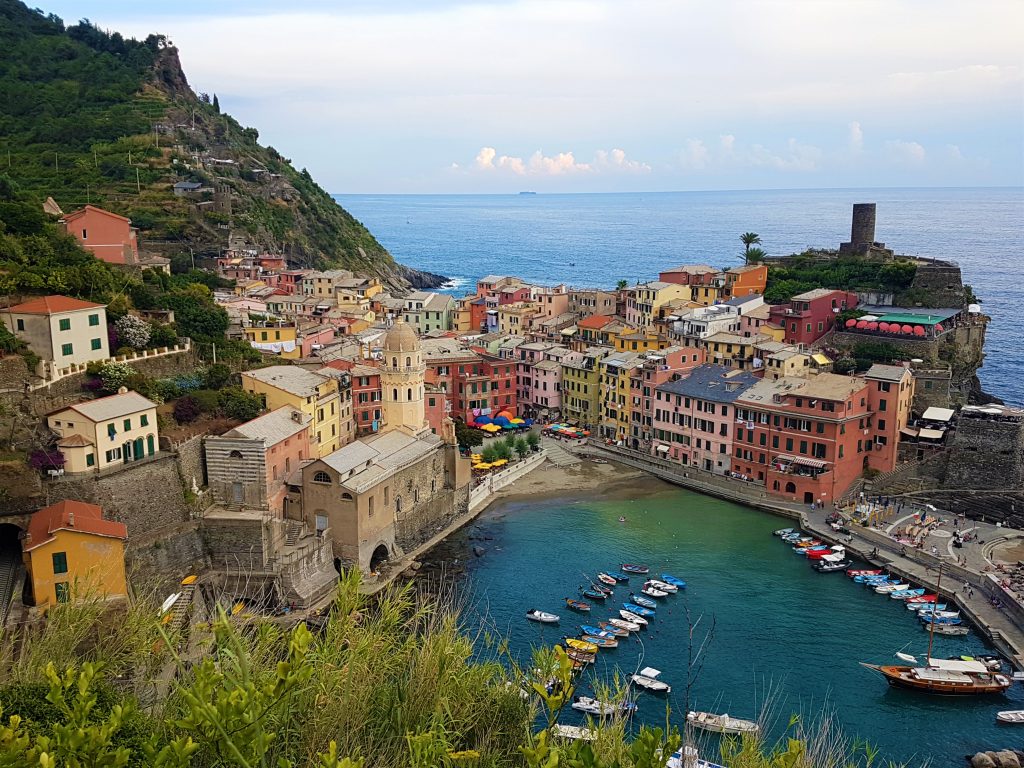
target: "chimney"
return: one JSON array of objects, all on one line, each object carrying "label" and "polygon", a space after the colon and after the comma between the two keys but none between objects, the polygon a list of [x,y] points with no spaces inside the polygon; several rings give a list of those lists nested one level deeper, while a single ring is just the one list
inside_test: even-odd
[{"label": "chimney", "polygon": [[68,516],[68,527],[74,527],[74,513],[69,511]]},{"label": "chimney", "polygon": [[302,423],[302,413],[297,410],[293,410],[291,415],[294,422],[300,424]]}]

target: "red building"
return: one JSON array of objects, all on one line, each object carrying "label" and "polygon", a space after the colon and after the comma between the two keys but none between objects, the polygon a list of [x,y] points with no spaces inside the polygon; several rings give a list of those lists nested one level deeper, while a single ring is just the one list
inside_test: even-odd
[{"label": "red building", "polygon": [[683,285],[711,285],[720,271],[708,265],[684,265],[659,273],[659,281]]},{"label": "red building", "polygon": [[375,433],[379,427],[381,419],[381,384],[379,370],[373,366],[347,360],[334,360],[327,363],[326,367],[349,372],[351,377],[351,390],[353,410],[353,418],[356,428],[357,437]]},{"label": "red building", "polygon": [[278,287],[286,292],[290,295],[299,295],[302,293],[301,289],[302,281],[305,275],[312,270],[288,270],[279,273]]},{"label": "red building", "polygon": [[462,348],[454,339],[442,339],[434,341],[423,350],[426,365],[425,382],[448,401],[451,418],[471,422],[475,416],[507,409],[515,413],[517,405],[515,374],[516,362],[490,355],[482,351]]},{"label": "red building", "polygon": [[786,343],[810,345],[834,328],[837,314],[847,309],[855,308],[858,302],[857,295],[852,292],[827,289],[815,289],[793,297],[788,305],[773,305],[770,311],[770,322],[784,328]]},{"label": "red building", "polygon": [[806,378],[783,377],[777,380],[762,380],[743,393],[735,402],[736,416],[732,453],[732,472],[764,483],[768,493],[786,500],[804,503],[822,502],[830,507],[862,473],[872,450],[870,388],[865,379],[824,373]]},{"label": "red building", "polygon": [[901,366],[875,364],[863,376],[868,386],[870,410],[875,414],[869,426],[871,446],[868,456],[868,467],[883,473],[891,471],[896,467],[901,430],[907,427],[911,412],[914,393],[914,382],[911,370]]},{"label": "red building", "polygon": [[139,258],[136,230],[131,225],[130,219],[90,205],[65,216],[62,221],[66,231],[77,239],[83,248],[90,251],[98,258],[109,263],[120,264],[138,264]]}]

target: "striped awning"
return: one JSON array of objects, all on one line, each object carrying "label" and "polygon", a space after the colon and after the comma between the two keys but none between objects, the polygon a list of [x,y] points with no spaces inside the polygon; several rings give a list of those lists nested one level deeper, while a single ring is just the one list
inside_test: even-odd
[{"label": "striped awning", "polygon": [[827,466],[827,462],[821,460],[810,458],[783,454],[776,456],[775,461],[778,462],[794,463],[815,468],[824,468]]}]

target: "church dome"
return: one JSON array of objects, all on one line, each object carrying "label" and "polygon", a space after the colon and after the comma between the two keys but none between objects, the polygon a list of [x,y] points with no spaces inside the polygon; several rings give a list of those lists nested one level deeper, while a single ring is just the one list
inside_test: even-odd
[{"label": "church dome", "polygon": [[413,328],[399,318],[385,336],[384,345],[384,350],[390,352],[410,352],[419,350],[419,343],[416,333]]}]

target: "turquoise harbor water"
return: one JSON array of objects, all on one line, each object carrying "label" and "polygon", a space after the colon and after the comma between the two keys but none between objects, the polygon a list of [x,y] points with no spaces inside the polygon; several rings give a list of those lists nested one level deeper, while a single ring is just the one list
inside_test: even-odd
[{"label": "turquoise harbor water", "polygon": [[619,278],[631,281],[656,278],[660,270],[683,263],[707,263],[720,267],[739,264],[740,232],[760,232],[765,250],[772,256],[797,252],[808,246],[832,247],[849,238],[852,202],[878,203],[876,238],[901,253],[958,261],[966,283],[973,285],[993,321],[988,330],[985,365],[980,374],[985,390],[1012,403],[1024,404],[1024,382],[1019,345],[1019,309],[1024,303],[1024,283],[1017,253],[1024,214],[1024,188],[766,190],[748,191],[599,194],[479,195],[338,195],[337,200],[362,221],[400,262],[453,278],[452,292],[459,296],[485,274],[511,274],[542,284],[567,283],[574,286],[613,286]]},{"label": "turquoise harbor water", "polygon": [[[607,681],[615,667],[628,674],[645,665],[655,666],[674,688],[670,698],[676,723],[683,707],[686,661],[684,599],[702,628],[715,627],[703,670],[692,691],[694,708],[755,717],[768,697],[778,718],[772,736],[781,735],[792,712],[809,716],[831,710],[847,735],[865,738],[879,747],[883,756],[916,767],[929,757],[933,766],[963,766],[963,756],[979,749],[1021,747],[1021,733],[994,724],[997,710],[1024,708],[1024,687],[1017,684],[1007,696],[960,700],[923,696],[890,688],[880,676],[859,666],[858,661],[896,663],[893,654],[901,649],[922,656],[929,636],[902,603],[855,584],[843,574],[819,574],[770,532],[788,525],[783,519],[652,481],[633,499],[560,498],[501,502],[486,511],[475,528],[487,550],[481,559],[469,556],[465,581],[471,611],[486,626],[509,639],[512,654],[527,664],[531,646],[557,643],[565,634],[577,634],[581,623],[592,624],[616,614],[629,590],[622,584],[604,608],[597,602],[591,614],[576,614],[563,606],[562,597],[575,594],[583,576],[630,562],[647,563],[654,573],[669,572],[688,581],[686,592],[665,599],[649,629],[614,650],[602,650],[590,674]],[[973,633],[965,638],[935,637],[935,656],[985,652],[985,644]],[[664,721],[664,699],[641,692],[638,720],[657,724]],[[522,616],[531,607],[560,613],[560,626],[537,625]],[[583,722],[576,712],[563,715],[563,722]]]}]

